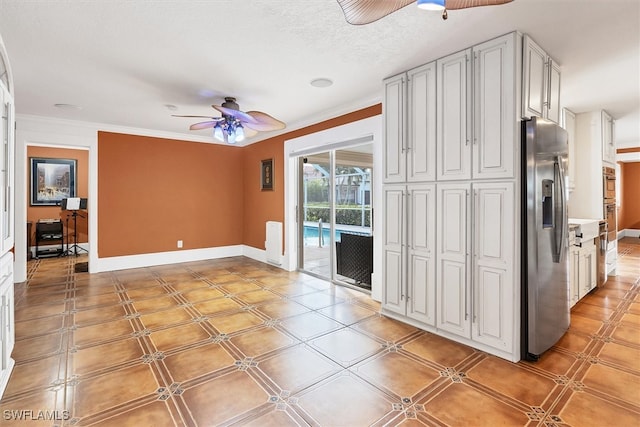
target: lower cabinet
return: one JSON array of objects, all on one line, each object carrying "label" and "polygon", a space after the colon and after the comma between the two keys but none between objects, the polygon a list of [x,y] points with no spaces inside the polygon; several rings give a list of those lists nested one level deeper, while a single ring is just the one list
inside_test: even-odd
[{"label": "lower cabinet", "polygon": [[471,183],[460,182],[417,185],[385,185],[384,270],[385,290],[383,296],[383,312],[393,314],[435,333],[476,346],[508,359],[517,360],[518,353],[514,339],[515,309],[518,304],[514,265],[516,254],[515,240],[516,228],[515,186],[513,182]]},{"label": "lower cabinet", "polygon": [[435,286],[435,184],[411,184],[409,185],[389,185],[384,187],[385,220],[384,235],[384,276],[386,285],[383,295],[383,304],[387,310],[431,326],[435,326],[436,291]]},{"label": "lower cabinet", "polygon": [[597,286],[597,247],[594,241],[590,241],[582,242],[582,246],[571,246],[570,251],[570,305],[573,306],[581,299]]},{"label": "lower cabinet", "polygon": [[2,397],[15,363],[11,356],[15,341],[14,297],[13,270],[13,253],[9,252],[0,258],[0,398]]}]

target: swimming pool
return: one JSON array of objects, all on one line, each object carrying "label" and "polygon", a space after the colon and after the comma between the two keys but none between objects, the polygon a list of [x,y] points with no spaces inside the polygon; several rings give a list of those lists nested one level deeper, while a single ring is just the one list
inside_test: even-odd
[{"label": "swimming pool", "polygon": [[[304,246],[319,246],[318,236],[319,236],[319,226],[311,226],[305,225],[303,230]],[[366,236],[371,234],[368,232],[360,232],[348,230],[341,229],[335,228],[335,241],[341,241],[341,233],[346,233],[351,234],[362,235]],[[322,231],[322,246],[326,246],[330,244],[330,230],[328,224],[324,224]]]}]

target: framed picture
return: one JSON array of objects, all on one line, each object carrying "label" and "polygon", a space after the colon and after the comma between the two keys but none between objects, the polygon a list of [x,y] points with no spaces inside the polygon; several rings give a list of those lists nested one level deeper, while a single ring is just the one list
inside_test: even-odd
[{"label": "framed picture", "polygon": [[261,161],[261,191],[270,191],[274,190],[274,178],[273,163],[273,159],[267,159]]},{"label": "framed picture", "polygon": [[31,164],[31,193],[30,204],[33,206],[52,206],[59,205],[64,198],[76,197],[76,160],[70,159],[44,158],[30,158]]}]

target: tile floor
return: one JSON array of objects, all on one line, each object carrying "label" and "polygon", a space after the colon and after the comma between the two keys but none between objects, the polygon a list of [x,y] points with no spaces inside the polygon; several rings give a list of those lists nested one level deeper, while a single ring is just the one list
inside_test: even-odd
[{"label": "tile floor", "polygon": [[[16,366],[0,406],[2,425],[56,426],[190,426],[235,425],[268,426],[307,425],[336,426],[398,425],[459,426],[501,425],[528,426],[640,426],[640,246],[620,243],[619,275],[589,295],[573,309],[571,330],[536,363],[514,364],[378,315],[379,305],[360,292],[336,287],[313,277],[284,271],[241,257],[98,274],[74,273],[75,257],[30,261],[27,283],[16,286]],[[10,420],[20,414],[29,421]]]}]

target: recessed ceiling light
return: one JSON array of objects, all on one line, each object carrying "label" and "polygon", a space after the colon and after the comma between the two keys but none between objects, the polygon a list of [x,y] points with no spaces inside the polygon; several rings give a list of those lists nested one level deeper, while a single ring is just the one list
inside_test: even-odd
[{"label": "recessed ceiling light", "polygon": [[55,106],[54,107],[65,110],[80,110],[83,108],[80,106],[72,104],[58,103],[53,105]]},{"label": "recessed ceiling light", "polygon": [[322,88],[328,87],[332,85],[333,81],[327,78],[316,78],[310,82],[311,85],[315,87]]}]

